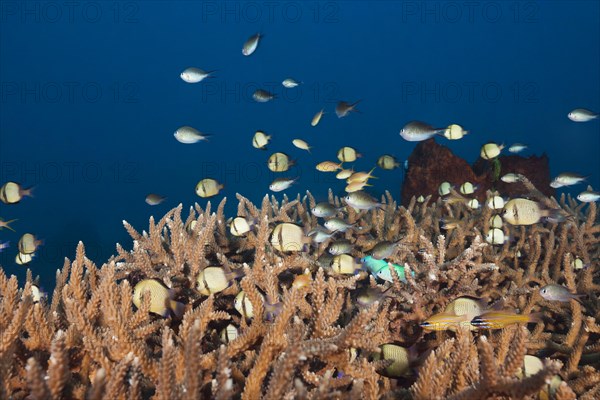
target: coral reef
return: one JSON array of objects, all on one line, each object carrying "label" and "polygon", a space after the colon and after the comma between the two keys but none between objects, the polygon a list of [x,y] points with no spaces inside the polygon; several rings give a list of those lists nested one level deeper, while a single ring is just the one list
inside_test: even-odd
[{"label": "coral reef", "polygon": [[[405,280],[392,273],[393,282],[378,282],[364,271],[351,275],[336,275],[331,268],[327,249],[334,237],[303,251],[281,252],[273,248],[270,235],[276,223],[297,223],[307,231],[317,227],[319,220],[309,212],[317,203],[311,194],[291,200],[265,197],[260,208],[238,194],[238,215],[257,222],[255,228],[242,237],[232,236],[227,229],[223,200],[214,213],[210,203],[203,209],[197,205],[184,218],[181,204],[157,221],[151,217],[147,233],[124,223],[134,242],[130,251],[117,244],[117,254],[99,268],[86,258],[84,245],[79,243],[74,261],[66,260],[56,275],[56,287],[50,301],[33,302],[31,287],[36,282],[29,271],[24,287],[0,270],[0,399],[187,399],[202,398],[281,399],[304,398],[524,399],[544,396],[555,399],[591,399],[600,397],[600,319],[599,280],[600,231],[594,202],[586,206],[569,198],[545,199],[570,215],[566,222],[502,228],[513,239],[499,246],[488,245],[484,240],[493,211],[486,206],[474,211],[461,204],[411,200],[407,206],[398,206],[388,193],[381,199],[383,206],[358,212],[329,193],[329,202],[340,208],[337,214],[355,227],[337,235],[351,241],[353,257],[363,257],[382,239],[397,243],[388,261],[405,266]],[[425,332],[419,324],[460,296],[478,297],[490,304],[498,301],[520,313],[540,312],[540,322],[512,325],[500,330],[469,330]],[[159,280],[172,290],[173,299],[186,305],[182,318],[150,314],[151,296],[144,294],[139,309],[132,304],[133,287],[147,277]],[[418,355],[406,376],[385,377],[382,373],[393,361],[374,357],[387,342],[410,346]],[[215,264],[237,274],[226,289],[205,297],[195,289],[200,272]],[[542,299],[537,288],[549,283],[563,283],[570,291],[588,294],[581,302],[557,303]],[[355,293],[367,287],[388,290],[383,297],[368,304],[359,304]],[[527,353],[545,359],[539,372],[527,377],[520,371]],[[242,289],[253,314],[242,316],[235,306],[235,298]],[[441,232],[439,220],[446,216],[462,220],[459,228]],[[239,334],[230,337],[219,333],[232,324]],[[557,374],[563,381],[552,391],[547,384]],[[307,278],[306,285],[291,284],[303,272]],[[585,266],[578,270],[572,260],[580,258]]]},{"label": "coral reef", "polygon": [[[456,191],[464,182],[469,182],[477,187],[473,196],[481,202],[485,199],[487,190],[496,190],[507,196],[512,197],[527,194],[527,189],[522,186],[503,182],[494,178],[491,161],[480,158],[471,166],[463,159],[457,156],[447,147],[439,144],[432,138],[417,144],[408,159],[409,168],[402,185],[402,205],[407,206],[413,196],[415,197],[433,195],[432,200],[436,201],[438,197],[438,188],[442,182],[448,182],[456,187]],[[548,157],[544,154],[540,156],[531,156],[526,158],[518,155],[500,155],[498,159],[500,167],[500,175],[511,173],[519,173],[526,176],[546,196],[554,196],[554,190],[550,185],[550,173]]]}]

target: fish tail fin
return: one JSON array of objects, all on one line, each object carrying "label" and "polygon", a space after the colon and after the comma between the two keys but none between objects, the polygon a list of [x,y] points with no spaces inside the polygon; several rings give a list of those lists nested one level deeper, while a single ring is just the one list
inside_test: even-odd
[{"label": "fish tail fin", "polygon": [[572,299],[583,305],[583,302],[581,300],[582,298],[586,298],[588,297],[587,294],[575,294],[577,295],[573,295]]},{"label": "fish tail fin", "polygon": [[27,196],[33,198],[34,198],[33,191],[34,190],[36,186],[32,186],[26,189],[21,189],[20,193],[22,197],[23,196]]},{"label": "fish tail fin", "polygon": [[268,300],[264,300],[264,307],[267,320],[272,321],[276,316],[280,314],[283,308],[283,304],[281,302],[277,302],[275,303]]},{"label": "fish tail fin", "polygon": [[368,176],[369,174],[369,178],[378,179],[380,178],[371,175],[377,167],[378,166],[375,166],[369,171]]},{"label": "fish tail fin", "polygon": [[528,322],[533,323],[535,323],[542,322],[543,318],[543,313],[541,312],[537,312],[533,313],[530,313],[528,316]]},{"label": "fish tail fin", "polygon": [[545,212],[544,213],[548,221],[555,223],[559,223],[564,221],[568,218],[566,214],[562,209],[559,208],[555,209],[551,209],[545,210]]},{"label": "fish tail fin", "polygon": [[245,272],[243,268],[231,269],[230,267],[226,267],[224,266],[223,268],[225,272],[227,279],[231,282],[236,279],[237,279],[241,278],[245,276]]},{"label": "fish tail fin", "polygon": [[176,318],[182,318],[183,315],[185,310],[185,305],[182,303],[171,299],[170,304],[170,308]]},{"label": "fish tail fin", "polygon": [[16,232],[13,228],[9,226],[9,224],[18,220],[19,219],[12,219],[14,220],[10,220],[4,223],[3,227],[4,227],[14,232]]}]

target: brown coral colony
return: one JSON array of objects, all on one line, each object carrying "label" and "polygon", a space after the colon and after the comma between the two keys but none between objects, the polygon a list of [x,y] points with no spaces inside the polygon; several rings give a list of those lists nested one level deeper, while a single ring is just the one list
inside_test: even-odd
[{"label": "brown coral colony", "polygon": [[[225,198],[214,212],[209,201],[205,210],[197,205],[183,216],[181,204],[156,222],[151,217],[148,231],[139,232],[125,221],[125,228],[134,240],[131,251],[117,244],[117,255],[99,268],[85,256],[85,246],[80,242],[74,261],[67,260],[56,275],[57,284],[50,302],[31,296],[35,281],[29,271],[24,288],[0,269],[0,399],[141,399],[240,398],[244,399],[339,398],[491,399],[592,399],[600,397],[600,304],[598,297],[600,235],[595,202],[584,207],[570,198],[540,199],[568,216],[564,220],[523,226],[504,225],[501,229],[511,240],[491,245],[486,237],[495,210],[485,204],[477,211],[462,203],[416,201],[414,196],[407,206],[398,206],[388,193],[380,199],[380,206],[356,211],[330,192],[328,202],[334,206],[334,214],[352,226],[316,242],[305,235],[323,222],[310,211],[318,204],[311,194],[291,200],[265,197],[260,208],[238,194],[238,218],[256,222],[243,235],[233,234],[224,215]],[[560,284],[571,292],[588,295],[565,302],[548,301],[538,290],[548,284]],[[340,258],[331,251],[334,242],[350,243],[348,258]],[[461,223],[445,231],[438,221],[451,218]],[[386,256],[380,260],[370,255],[377,244]],[[134,289],[150,281],[152,286],[138,292],[134,305]],[[521,183],[532,193],[536,187],[527,180]],[[379,271],[390,269],[387,282]],[[179,304],[184,309],[180,318],[175,311]]]}]

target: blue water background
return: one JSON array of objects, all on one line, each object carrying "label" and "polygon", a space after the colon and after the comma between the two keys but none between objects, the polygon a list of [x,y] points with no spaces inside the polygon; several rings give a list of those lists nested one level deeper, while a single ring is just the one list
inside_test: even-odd
[{"label": "blue water background", "polygon": [[[201,178],[212,176],[227,186],[212,204],[227,196],[227,215],[236,215],[238,192],[259,203],[275,175],[266,169],[266,160],[273,151],[287,152],[298,164],[282,176],[300,176],[299,182],[284,193],[292,197],[309,190],[320,200],[326,199],[328,187],[341,194],[345,184],[313,169],[316,162],[335,159],[338,148],[349,144],[365,155],[354,166],[356,170],[368,170],[384,152],[405,161],[416,144],[403,141],[397,133],[405,123],[416,118],[440,127],[456,122],[472,132],[459,142],[436,139],[470,162],[477,160],[480,146],[487,141],[529,144],[524,155],[546,153],[550,159],[552,176],[568,170],[590,176],[589,183],[600,190],[600,120],[577,124],[565,118],[570,109],[583,107],[600,112],[600,1],[395,2],[391,1],[304,2],[132,1],[115,2],[1,1],[0,10],[0,184],[10,179],[35,188],[35,197],[11,206],[0,204],[0,218],[19,220],[13,224],[18,233],[0,230],[0,241],[11,240],[11,247],[0,254],[0,263],[7,273],[24,277],[24,267],[14,264],[17,240],[26,231],[46,240],[30,267],[48,289],[65,257],[74,258],[76,243],[83,240],[89,257],[100,265],[115,252],[115,242],[131,249],[131,240],[121,224],[124,218],[140,231],[147,228],[149,216],[159,217],[181,202],[186,210],[196,201],[205,208],[207,201],[194,194],[195,185]],[[388,189],[399,200],[403,170],[378,171],[371,192],[377,195]],[[186,124],[212,135],[209,142],[185,146],[173,139],[173,131]],[[183,82],[178,74],[189,65],[216,71],[215,78],[194,85]],[[333,112],[337,100],[359,101],[358,112],[339,120]],[[259,128],[274,136],[267,152],[251,148],[252,135]],[[265,36],[251,57],[241,55],[242,44],[257,31]],[[259,87],[276,92],[277,99],[264,105],[253,101],[251,95]],[[150,191],[169,197],[163,204],[152,208],[143,201]],[[301,138],[314,146],[311,155],[292,146],[293,138]],[[280,82],[290,76],[304,83],[295,89],[284,89]],[[323,107],[328,112],[317,127],[310,127],[311,117]],[[580,186],[569,191],[575,195],[586,186]]]}]

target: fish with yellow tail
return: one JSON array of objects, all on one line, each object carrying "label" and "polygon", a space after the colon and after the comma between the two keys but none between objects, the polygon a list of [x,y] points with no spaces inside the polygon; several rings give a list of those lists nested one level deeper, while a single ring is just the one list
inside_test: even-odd
[{"label": "fish with yellow tail", "polygon": [[433,315],[424,321],[419,324],[426,331],[434,331],[455,330],[461,326],[468,326],[470,322],[467,315],[455,315],[452,313],[444,312]]},{"label": "fish with yellow tail", "polygon": [[315,126],[318,125],[322,117],[325,113],[324,109],[321,109],[320,111],[315,114],[311,121],[311,126]]},{"label": "fish with yellow tail", "polygon": [[443,312],[433,315],[419,325],[426,331],[436,331],[449,330],[456,331],[460,326],[472,330],[478,329],[471,324],[471,320],[475,317],[482,314],[487,309],[487,305],[485,301],[481,299],[467,296],[457,298],[447,305]]},{"label": "fish with yellow tail", "polygon": [[374,167],[368,172],[361,171],[353,173],[351,176],[347,178],[346,183],[351,184],[355,182],[359,182],[363,183],[368,181],[370,179],[378,179],[378,178],[372,175],[372,174],[376,167]]},{"label": "fish with yellow tail", "polygon": [[8,229],[14,232],[16,231],[9,225],[13,222],[17,221],[17,219],[10,220],[8,221],[4,221],[4,220],[0,218],[0,230],[4,228]]},{"label": "fish with yellow tail", "polygon": [[321,172],[334,172],[342,168],[343,163],[341,161],[339,164],[331,161],[323,161],[316,165],[316,169]]},{"label": "fish with yellow tail", "polygon": [[474,326],[481,329],[502,329],[509,325],[521,323],[528,324],[526,323],[541,322],[541,313],[520,314],[510,311],[488,311],[472,319],[470,323]]}]

